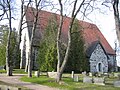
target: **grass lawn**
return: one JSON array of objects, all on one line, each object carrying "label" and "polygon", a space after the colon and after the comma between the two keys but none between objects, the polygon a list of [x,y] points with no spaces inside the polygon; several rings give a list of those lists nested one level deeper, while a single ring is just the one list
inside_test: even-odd
[{"label": "grass lawn", "polygon": [[0,73],[6,73],[6,70],[0,70]]},{"label": "grass lawn", "polygon": [[[43,75],[39,77],[35,77],[33,76],[32,78],[28,78],[27,76],[22,77],[21,79],[22,81],[35,83],[48,86],[53,87],[59,88],[63,90],[120,90],[120,88],[114,87],[113,85],[113,81],[117,79],[113,77],[107,78],[106,77],[105,86],[92,84],[84,83],[82,82],[82,78],[83,76],[79,74],[80,76],[79,80],[81,81],[77,82],[73,82],[73,80],[69,77],[72,75],[68,74],[63,74],[62,83],[61,85],[57,83],[56,83],[54,79],[50,78],[47,77],[46,74],[43,74]],[[24,72],[24,69],[15,69],[14,68],[13,73],[22,74],[27,74],[27,72]],[[0,73],[6,73],[6,71],[4,70],[0,70]],[[34,74],[34,71],[33,72]],[[2,82],[1,83],[2,85]]]},{"label": "grass lawn", "polygon": [[[14,68],[13,73],[22,74],[27,74],[27,72],[24,72],[24,69],[15,69]],[[6,73],[8,71],[4,70],[0,70],[0,73]]]},{"label": "grass lawn", "polygon": [[[26,73],[24,69],[13,69],[13,73],[18,74],[27,74],[27,71]],[[0,70],[0,73],[6,73],[8,71],[4,70]],[[33,72],[34,74],[34,71]]]},{"label": "grass lawn", "polygon": [[52,87],[61,88],[59,89],[66,90],[120,90],[120,88],[114,87],[113,88],[112,81],[116,79],[112,78],[107,79],[107,82],[105,86],[101,85],[97,85],[93,84],[82,83],[82,79],[81,77],[79,82],[73,82],[73,80],[71,78],[67,77],[63,77],[62,80],[63,80],[62,83],[64,84],[59,85],[61,84],[56,83],[54,79],[46,77],[46,76],[35,77],[29,78],[26,76],[25,76],[21,78],[22,81],[35,83],[45,85]]},{"label": "grass lawn", "polygon": [[20,74],[27,74],[27,71],[26,73],[24,69],[15,69],[14,68],[13,73]]}]

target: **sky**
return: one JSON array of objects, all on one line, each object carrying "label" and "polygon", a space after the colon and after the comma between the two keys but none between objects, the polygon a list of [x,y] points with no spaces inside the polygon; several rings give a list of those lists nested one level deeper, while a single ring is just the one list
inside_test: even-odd
[{"label": "sky", "polygon": [[[113,10],[111,7],[110,9],[106,7],[103,6],[99,8],[103,9],[102,10],[102,12],[98,11],[100,10],[95,10],[90,14],[87,16],[87,18],[84,18],[84,22],[85,21],[93,23],[97,25],[97,26],[104,36],[113,49],[115,48],[115,43],[117,40],[115,28],[115,24],[114,19]],[[17,18],[18,19],[12,22],[13,27],[17,27],[15,28],[18,29],[19,21],[19,14],[20,13],[16,14]],[[78,13],[77,19],[82,20],[83,20],[83,18],[81,18],[81,17]],[[20,1],[22,0],[16,0],[17,2],[18,7],[21,8],[19,7],[20,5]],[[70,9],[71,11],[70,6],[69,8],[65,8],[66,10],[65,14],[67,11],[68,13]],[[118,58],[119,65],[120,67],[120,55]],[[47,11],[52,11],[48,8],[46,8]],[[99,7],[99,6],[100,5],[96,6]],[[90,19],[87,19],[88,17]]]}]

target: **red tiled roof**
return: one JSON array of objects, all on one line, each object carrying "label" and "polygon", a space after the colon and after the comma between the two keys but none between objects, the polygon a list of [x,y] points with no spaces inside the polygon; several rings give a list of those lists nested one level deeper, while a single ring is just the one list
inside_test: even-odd
[{"label": "red tiled roof", "polygon": [[[92,42],[96,41],[100,41],[104,48],[107,54],[111,54],[115,55],[115,52],[107,41],[103,35],[97,27],[96,25],[83,21],[79,21],[79,24],[82,26],[83,30],[82,29],[83,33],[83,37],[85,41],[85,46],[88,47],[89,47],[89,44],[90,46]],[[41,32],[43,32],[43,31],[47,25],[49,21],[50,18],[55,17],[57,21],[58,24],[59,22],[59,15],[54,13],[49,12],[41,10],[39,13],[38,26]],[[67,33],[70,21],[70,18],[68,17],[64,17],[63,27],[62,32],[62,39],[66,41],[67,39]],[[28,8],[26,15],[26,19],[29,23],[30,20],[30,22],[32,21],[33,23],[33,16],[32,12],[36,10],[33,10],[33,8]],[[38,34],[38,32],[35,33]]]},{"label": "red tiled roof", "polygon": [[104,48],[107,54],[115,54],[115,52],[107,41],[103,35],[97,27],[98,26],[94,25],[94,28],[88,28],[87,30],[87,27],[84,31],[84,35],[83,33],[84,36],[83,36],[85,39],[86,44],[88,45],[95,41],[100,41],[100,42]]}]

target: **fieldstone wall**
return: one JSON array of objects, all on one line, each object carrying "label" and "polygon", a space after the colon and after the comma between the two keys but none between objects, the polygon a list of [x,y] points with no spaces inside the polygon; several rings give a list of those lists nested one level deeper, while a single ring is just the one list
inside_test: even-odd
[{"label": "fieldstone wall", "polygon": [[101,45],[99,44],[98,44],[95,49],[91,55],[90,60],[90,71],[93,72],[99,72],[99,68],[98,64],[101,63],[101,72],[108,72],[108,65],[107,56],[104,51]]}]

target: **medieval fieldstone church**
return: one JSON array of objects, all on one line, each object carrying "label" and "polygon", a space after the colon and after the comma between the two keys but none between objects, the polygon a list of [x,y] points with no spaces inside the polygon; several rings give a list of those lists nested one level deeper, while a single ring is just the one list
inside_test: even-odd
[{"label": "medieval fieldstone church", "polygon": [[[115,52],[107,41],[103,35],[100,31],[95,24],[93,24],[83,21],[79,21],[79,24],[82,26],[83,30],[83,36],[85,43],[86,56],[89,60],[90,66],[90,72],[108,72],[108,69],[110,69],[110,71],[114,71],[116,67],[116,54]],[[26,15],[24,19],[25,19],[27,23],[25,25],[26,28],[23,30],[22,31],[22,39],[20,47],[21,51],[21,68],[25,68],[26,64],[28,63],[28,59],[29,53],[31,33],[32,25],[34,18],[33,13],[31,12],[35,12],[35,9],[29,7],[27,10],[27,11]],[[59,17],[61,17],[57,14],[41,10],[39,13],[38,21],[39,27],[38,26],[35,32],[34,43],[33,47],[34,59],[33,64],[33,68],[36,68],[36,61],[39,45],[40,41],[42,38],[43,33],[45,28],[48,23],[49,18],[53,17],[53,15],[56,19],[58,23],[59,21]],[[69,26],[70,20],[70,18],[68,17],[64,17],[63,27],[62,34],[63,38],[62,38],[65,42],[67,39],[67,31]]]}]

